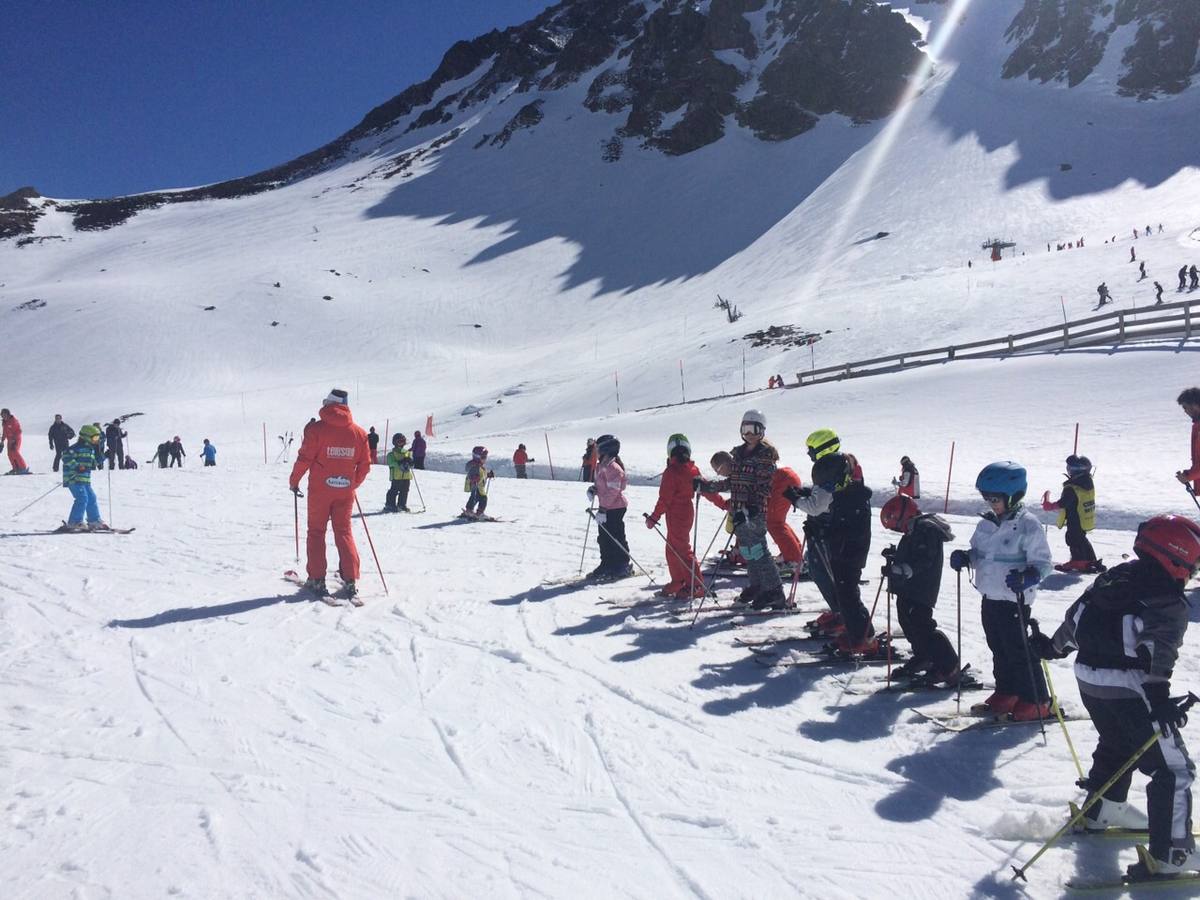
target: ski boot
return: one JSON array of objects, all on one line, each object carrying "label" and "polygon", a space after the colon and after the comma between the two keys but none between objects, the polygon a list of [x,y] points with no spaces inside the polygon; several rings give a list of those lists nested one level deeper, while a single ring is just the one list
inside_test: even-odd
[{"label": "ski boot", "polygon": [[895,680],[902,680],[911,679],[915,681],[920,680],[929,680],[926,671],[929,667],[930,663],[926,660],[914,657],[906,662],[892,669],[892,678]]},{"label": "ski boot", "polygon": [[60,527],[56,529],[56,532],[61,533],[73,533],[86,532],[88,529],[86,525],[82,522],[78,522],[76,523],[63,523]]},{"label": "ski boot", "polygon": [[782,587],[777,587],[757,594],[751,603],[751,608],[755,610],[762,610],[766,609],[779,610],[783,610],[787,608],[787,599]]},{"label": "ski boot", "polygon": [[1003,693],[997,690],[984,701],[971,707],[971,712],[976,715],[985,715],[1002,716],[1012,711],[1020,700],[1016,695]]},{"label": "ski boot", "polygon": [[316,595],[320,597],[328,596],[328,591],[326,585],[325,579],[321,578],[308,578],[303,585],[304,589],[308,590]]},{"label": "ski boot", "polygon": [[1075,832],[1100,833],[1110,828],[1142,831],[1148,829],[1148,818],[1145,813],[1126,802],[1120,802],[1103,798],[1087,810],[1083,820],[1075,826]]},{"label": "ski boot", "polygon": [[1018,700],[1011,710],[1011,719],[1016,722],[1033,721],[1049,719],[1054,715],[1049,702],[1037,703],[1022,700]]},{"label": "ski boot", "polygon": [[1200,852],[1186,847],[1171,847],[1165,859],[1152,856],[1146,848],[1138,846],[1137,850],[1139,861],[1127,867],[1127,877],[1130,881],[1167,880],[1175,877],[1193,875],[1200,869]]},{"label": "ski boot", "polygon": [[681,597],[685,595],[687,591],[687,585],[674,582],[671,582],[656,592],[655,596],[662,598],[672,598]]},{"label": "ski boot", "polygon": [[385,504],[385,505],[382,511],[385,513],[394,513],[399,511],[399,508],[397,506],[390,504]]},{"label": "ski boot", "polygon": [[834,649],[835,655],[844,658],[874,658],[879,656],[887,646],[876,637],[868,626],[868,633],[858,640],[851,638],[847,632],[842,632],[831,645]]},{"label": "ski boot", "polygon": [[844,626],[841,621],[840,613],[830,610],[821,614],[815,619],[805,624],[804,628],[814,635],[823,635],[834,636],[840,631],[844,631]]},{"label": "ski boot", "polygon": [[734,601],[734,605],[741,606],[753,605],[760,590],[755,586],[749,586],[742,590],[738,597]]},{"label": "ski boot", "polygon": [[86,529],[89,531],[112,531],[111,527],[106,523],[102,521],[94,521],[87,524]]},{"label": "ski boot", "polygon": [[358,591],[356,583],[353,579],[343,581],[341,593],[347,598],[352,599],[358,595]]}]

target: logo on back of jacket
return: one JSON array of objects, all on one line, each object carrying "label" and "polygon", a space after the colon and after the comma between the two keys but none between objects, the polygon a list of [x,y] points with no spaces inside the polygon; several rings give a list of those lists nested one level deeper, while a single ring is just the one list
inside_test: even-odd
[{"label": "logo on back of jacket", "polygon": [[352,447],[345,447],[327,446],[326,451],[327,457],[336,458],[353,458],[356,450]]},{"label": "logo on back of jacket", "polygon": [[325,479],[326,485],[333,488],[338,488],[342,489],[350,487],[351,483],[350,479],[345,476],[331,476]]}]

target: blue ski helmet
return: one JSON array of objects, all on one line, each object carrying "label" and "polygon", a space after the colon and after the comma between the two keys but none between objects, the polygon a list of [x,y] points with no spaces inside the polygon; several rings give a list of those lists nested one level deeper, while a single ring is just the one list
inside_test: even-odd
[{"label": "blue ski helmet", "polygon": [[1023,498],[1027,489],[1027,472],[1021,465],[1012,461],[999,461],[987,465],[979,474],[976,480],[976,489],[982,494],[1001,494],[1008,498],[1007,504],[1010,509]]}]

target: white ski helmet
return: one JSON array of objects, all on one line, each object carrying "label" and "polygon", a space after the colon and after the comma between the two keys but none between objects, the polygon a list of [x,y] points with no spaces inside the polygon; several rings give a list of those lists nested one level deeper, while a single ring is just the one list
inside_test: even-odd
[{"label": "white ski helmet", "polygon": [[741,423],[743,427],[749,424],[758,426],[756,430],[760,433],[765,432],[766,426],[766,422],[765,415],[760,411],[756,409],[750,409],[744,413]]}]

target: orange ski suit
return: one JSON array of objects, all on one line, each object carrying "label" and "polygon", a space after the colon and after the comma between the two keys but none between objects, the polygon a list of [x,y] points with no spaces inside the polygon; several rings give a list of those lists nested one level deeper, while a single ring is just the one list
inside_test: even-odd
[{"label": "orange ski suit", "polygon": [[20,452],[22,440],[22,429],[19,421],[14,415],[10,414],[3,424],[3,437],[8,457],[11,467],[14,471],[21,472],[27,469],[27,465]]},{"label": "orange ski suit", "polygon": [[366,478],[371,466],[371,457],[365,431],[354,423],[348,406],[338,403],[323,406],[319,413],[319,422],[306,427],[303,441],[289,480],[291,489],[297,489],[305,472],[309,472],[307,502],[307,573],[310,578],[324,579],[327,571],[325,534],[327,525],[331,521],[339,559],[338,571],[344,580],[359,580],[360,562],[351,530],[351,518],[356,490]]},{"label": "orange ski suit", "polygon": [[802,482],[798,474],[790,468],[784,467],[777,469],[773,477],[766,515],[766,526],[769,534],[779,548],[784,560],[791,563],[801,563],[803,554],[802,546],[795,533],[785,520],[793,505],[782,493],[789,487],[802,487]]}]

